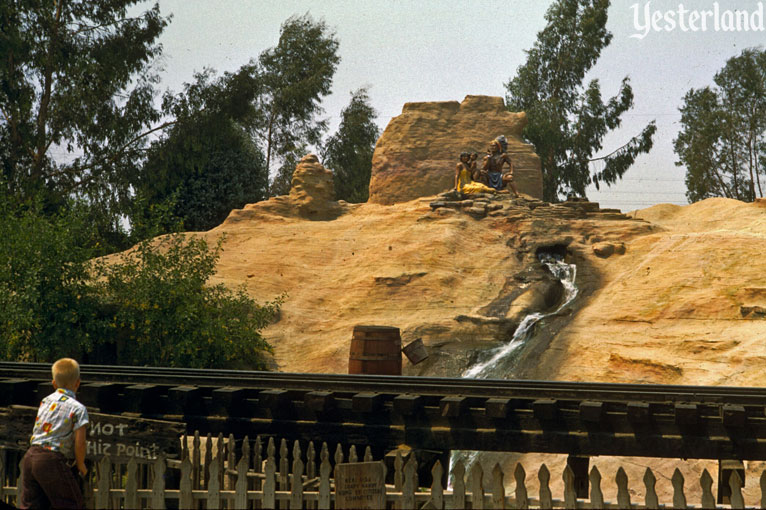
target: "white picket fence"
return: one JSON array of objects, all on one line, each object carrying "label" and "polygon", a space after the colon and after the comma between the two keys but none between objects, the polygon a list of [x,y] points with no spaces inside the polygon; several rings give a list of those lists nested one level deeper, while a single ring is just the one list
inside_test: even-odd
[{"label": "white picket fence", "polygon": [[[361,459],[353,445],[346,456],[339,444],[332,457],[325,442],[317,452],[312,442],[304,453],[297,441],[290,452],[284,439],[278,445],[272,437],[265,445],[259,436],[253,443],[246,437],[238,450],[233,437],[202,438],[197,434],[192,438],[183,439],[182,460],[160,458],[145,464],[132,459],[126,464],[112,463],[109,457],[103,457],[86,481],[86,499],[90,508],[164,508],[168,507],[210,509],[282,508],[335,509],[333,468],[336,464],[374,461],[368,447]],[[741,477],[734,471],[730,480],[731,494],[730,505],[717,505],[713,493],[713,479],[706,469],[700,477],[701,499],[698,503],[687,501],[684,476],[677,468],[672,476],[673,500],[661,503],[655,490],[656,478],[651,469],[646,469],[641,490],[645,496],[643,501],[632,501],[628,478],[623,468],[619,467],[614,481],[617,489],[616,501],[604,501],[601,474],[595,465],[589,472],[590,499],[576,499],[574,472],[568,467],[563,470],[564,494],[554,499],[550,486],[551,474],[545,464],[541,464],[536,473],[540,488],[533,496],[527,488],[530,476],[521,464],[517,464],[510,478],[497,463],[486,478],[480,463],[473,463],[468,473],[462,460],[456,461],[451,473],[452,487],[447,489],[442,483],[444,467],[438,461],[431,469],[433,484],[422,488],[418,482],[417,465],[413,454],[406,462],[399,452],[394,461],[393,483],[385,487],[387,509],[532,508],[745,508]],[[0,450],[0,501],[16,504],[18,453]],[[752,506],[766,508],[766,470],[760,477],[761,500],[748,502]],[[507,495],[505,488],[512,485],[515,489]],[[488,487],[483,486],[486,479],[491,480]]]}]

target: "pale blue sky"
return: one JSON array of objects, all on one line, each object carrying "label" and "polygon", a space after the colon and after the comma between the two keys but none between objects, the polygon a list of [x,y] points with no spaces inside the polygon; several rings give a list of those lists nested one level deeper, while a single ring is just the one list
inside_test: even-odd
[{"label": "pale blue sky", "polygon": [[[341,109],[348,103],[350,91],[369,85],[371,101],[378,112],[381,130],[409,101],[462,100],[467,94],[505,95],[505,85],[525,59],[524,50],[530,48],[545,23],[544,14],[551,1],[511,0],[284,0],[279,2],[260,0],[160,0],[162,14],[173,14],[172,22],[160,38],[164,48],[162,86],[177,90],[197,71],[207,66],[220,71],[233,71],[277,42],[281,23],[291,15],[307,13],[323,20],[338,33],[341,60],[333,84],[333,94],[324,100],[325,116],[331,119],[331,133],[337,126]],[[610,10],[608,27],[615,36],[588,78],[599,78],[605,98],[615,94],[623,77],[629,74],[635,95],[635,108],[625,116],[622,128],[606,138],[603,155],[624,143],[652,119],[656,119],[659,127],[653,151],[639,160],[620,183],[600,192],[589,190],[589,199],[627,211],[660,203],[685,204],[684,168],[676,167],[671,143],[678,130],[678,108],[688,88],[712,84],[712,77],[729,58],[740,53],[744,48],[766,44],[766,31],[683,31],[677,26],[672,30],[651,31],[642,39],[629,37],[637,32],[632,5],[637,4],[641,24],[647,2],[613,0]],[[681,3],[689,10],[713,10],[714,0],[654,0],[649,3],[650,11],[677,11]],[[752,13],[765,3],[751,0],[718,0],[719,11],[742,9]]]}]

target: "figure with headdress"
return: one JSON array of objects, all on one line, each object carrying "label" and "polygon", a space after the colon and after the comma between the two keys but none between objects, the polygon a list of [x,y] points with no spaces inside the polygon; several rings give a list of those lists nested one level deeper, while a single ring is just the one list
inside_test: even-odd
[{"label": "figure with headdress", "polygon": [[494,193],[495,190],[479,182],[473,181],[472,176],[470,159],[470,155],[467,151],[460,154],[460,160],[456,167],[455,184],[455,189],[460,192],[467,194],[480,193]]},{"label": "figure with headdress", "polygon": [[[501,135],[490,142],[488,155],[484,157],[482,171],[486,173],[489,187],[500,190],[507,186],[511,188],[515,197],[519,196],[517,189],[513,180],[513,175],[514,167],[510,156],[507,152],[507,142],[504,136]],[[509,168],[507,172],[503,173],[503,167],[507,163]]]}]

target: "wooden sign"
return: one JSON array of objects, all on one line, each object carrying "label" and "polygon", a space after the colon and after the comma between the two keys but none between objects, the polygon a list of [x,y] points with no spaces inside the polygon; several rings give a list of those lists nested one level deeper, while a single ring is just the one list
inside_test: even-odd
[{"label": "wooden sign", "polygon": [[336,491],[336,509],[380,509],[385,508],[385,492],[384,467],[381,462],[365,462],[357,463],[337,464],[335,473]]},{"label": "wooden sign", "polygon": [[[146,419],[124,415],[110,415],[98,413],[89,413],[90,422],[87,427],[87,435],[86,458],[96,460],[108,455],[115,462],[126,462],[133,458],[139,461],[151,462],[161,454],[169,458],[176,458],[180,456],[180,443],[179,438],[185,431],[185,423]],[[36,407],[20,406],[12,406],[8,408],[0,408],[0,446],[15,449],[27,449],[37,411]]]}]

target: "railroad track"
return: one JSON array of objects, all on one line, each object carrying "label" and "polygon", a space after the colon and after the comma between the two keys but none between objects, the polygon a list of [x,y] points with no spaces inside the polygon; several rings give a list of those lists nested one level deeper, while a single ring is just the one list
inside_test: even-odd
[{"label": "railroad track", "polygon": [[[345,442],[372,446],[381,451],[404,444],[427,449],[467,449],[471,450],[566,453],[577,455],[620,455],[691,458],[766,460],[766,388],[746,388],[588,383],[517,380],[480,380],[387,376],[299,374],[248,371],[82,365],[83,384],[77,396],[87,405],[107,413],[136,413],[140,416],[185,422],[189,431],[243,435],[271,434],[294,439]],[[0,371],[0,405],[35,405],[40,397],[50,391],[50,364],[1,362]]]}]

